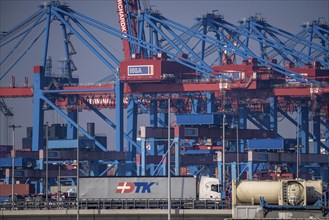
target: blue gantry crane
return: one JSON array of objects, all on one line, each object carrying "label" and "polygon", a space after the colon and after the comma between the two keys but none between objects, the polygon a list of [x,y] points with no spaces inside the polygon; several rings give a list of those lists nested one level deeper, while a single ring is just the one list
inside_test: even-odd
[{"label": "blue gantry crane", "polygon": [[[78,123],[78,112],[86,109],[90,110],[114,130],[115,141],[111,142],[117,152],[125,152],[124,159],[112,158],[111,165],[100,171],[99,166],[108,162],[95,159],[92,166],[94,175],[103,175],[115,165],[119,175],[152,175],[171,172],[165,169],[166,157],[175,154],[175,163],[171,171],[179,176],[181,165],[190,166],[193,174],[207,173],[212,176],[217,168],[220,177],[225,175],[222,171],[223,162],[220,158],[214,162],[213,158],[217,151],[222,151],[226,143],[223,139],[227,134],[229,146],[227,150],[231,153],[238,151],[245,153],[248,138],[279,138],[277,114],[281,113],[298,127],[298,144],[302,146],[302,153],[309,154],[309,112],[312,112],[313,127],[314,153],[319,154],[322,147],[328,151],[329,132],[328,107],[328,38],[327,27],[321,23],[313,23],[312,31],[305,26],[306,30],[296,35],[272,26],[259,16],[251,17],[241,21],[239,25],[234,25],[224,20],[223,16],[213,13],[207,14],[198,19],[192,27],[182,25],[149,8],[142,8],[140,1],[116,1],[120,29],[111,26],[78,12],[64,4],[55,1],[48,4],[42,5],[40,10],[8,32],[1,35],[0,48],[10,47],[9,52],[4,55],[0,63],[3,70],[0,79],[4,80],[13,68],[36,43],[43,40],[42,63],[34,68],[34,78],[33,93],[27,88],[2,88],[0,97],[21,96],[34,96],[32,151],[38,151],[45,147],[44,136],[44,111],[54,110],[67,121],[66,140],[61,140],[60,144],[75,147],[71,140],[77,140],[77,129],[88,139],[95,144],[97,151],[108,153],[108,146],[99,141]],[[99,78],[93,78],[90,85],[81,85],[79,79],[72,74],[78,72],[74,61],[77,51],[74,47],[74,40],[78,40],[96,56],[108,70],[106,74]],[[63,70],[59,76],[52,74],[50,57],[51,29],[56,23],[60,24],[64,46]],[[109,39],[114,38],[123,40],[124,60],[119,60],[107,45],[92,33],[96,29]],[[172,145],[167,147],[165,131],[168,123],[168,98],[172,99],[171,109],[177,111],[176,126],[172,126]],[[137,122],[139,113],[148,113],[149,123],[139,141]],[[258,162],[256,158],[251,158],[241,170],[248,168],[248,179],[258,169],[252,164]],[[115,108],[115,123],[99,109]],[[248,119],[261,130],[257,131],[246,128]],[[314,63],[308,67],[307,75],[297,66]],[[325,142],[321,143],[320,132],[321,125],[325,130]],[[299,113],[296,121],[286,110]],[[319,162],[323,174],[328,166]],[[259,44],[258,50],[252,50],[250,44]],[[240,141],[237,135],[231,135],[237,130],[240,134]],[[128,109],[125,122],[124,108]],[[286,63],[295,63],[296,66],[287,66]],[[124,132],[124,122],[128,123]],[[232,165],[230,169],[234,170],[236,165]],[[305,41],[305,35],[311,38]],[[320,39],[320,43],[312,41]]]}]

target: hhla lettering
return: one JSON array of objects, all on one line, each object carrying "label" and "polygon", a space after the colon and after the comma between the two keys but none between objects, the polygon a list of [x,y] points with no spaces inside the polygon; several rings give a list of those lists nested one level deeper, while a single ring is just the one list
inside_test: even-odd
[{"label": "hhla lettering", "polygon": [[130,69],[130,73],[135,74],[139,74],[143,73],[142,68],[134,67],[136,68],[131,67]]}]

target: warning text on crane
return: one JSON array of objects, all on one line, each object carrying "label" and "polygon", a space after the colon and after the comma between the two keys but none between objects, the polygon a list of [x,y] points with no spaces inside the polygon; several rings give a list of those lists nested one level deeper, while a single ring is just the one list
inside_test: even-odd
[{"label": "warning text on crane", "polygon": [[133,66],[128,66],[127,73],[128,71],[128,76],[140,76],[153,75],[154,73],[154,69],[153,65],[137,65]]}]

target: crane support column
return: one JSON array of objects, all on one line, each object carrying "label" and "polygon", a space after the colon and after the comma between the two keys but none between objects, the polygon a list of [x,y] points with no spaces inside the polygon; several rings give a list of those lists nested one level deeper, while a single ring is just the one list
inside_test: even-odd
[{"label": "crane support column", "polygon": [[[168,125],[168,115],[167,111],[168,107],[167,100],[161,100],[160,103],[160,111],[158,114],[158,126],[156,127],[162,127],[166,128]],[[166,153],[169,148],[168,148],[167,144],[160,144],[162,145],[157,145],[157,150],[156,155],[165,155]],[[163,163],[163,175],[167,175],[167,161],[169,160],[165,160]]]},{"label": "crane support column", "polygon": [[221,151],[217,151],[217,164],[218,176],[219,182],[222,186],[223,184],[223,168],[222,153]]},{"label": "crane support column", "polygon": [[207,113],[213,113],[214,111],[214,98],[215,98],[213,93],[207,93],[206,95],[208,103],[207,101]]},{"label": "crane support column", "polygon": [[309,151],[309,132],[308,134],[309,128],[309,108],[304,106],[302,107],[300,107],[299,115],[298,117],[300,118],[299,133],[298,131],[300,141],[300,145],[302,145],[301,149],[301,153],[308,153]]},{"label": "crane support column", "polygon": [[320,176],[321,176],[323,180],[328,180],[329,178],[329,169],[328,165],[322,164],[320,164],[320,169],[319,173],[320,171]]},{"label": "crane support column", "polygon": [[278,109],[277,105],[278,107],[277,97],[271,97],[270,100],[270,122],[269,120],[270,124],[269,123],[270,127],[270,131],[271,130],[275,132],[275,136],[277,136],[278,132],[278,128],[277,115]]},{"label": "crane support column", "polygon": [[[67,128],[67,139],[76,139],[77,137],[77,129],[69,122],[68,121]],[[77,113],[76,109],[74,112],[74,110],[70,110],[68,113],[68,117],[72,119],[73,121],[77,122]],[[69,96],[69,103],[71,99]]]},{"label": "crane support column", "polygon": [[232,163],[231,164],[231,178],[232,180],[236,180],[238,175],[240,174],[238,173],[237,172],[237,164],[238,163],[234,162]]},{"label": "crane support column", "polygon": [[326,119],[325,124],[325,129],[324,127],[325,131],[325,134],[324,139],[325,137],[324,145],[329,147],[329,119]]},{"label": "crane support column", "polygon": [[249,150],[248,153],[248,174],[247,178],[248,180],[252,180],[253,178],[253,171],[254,173],[253,164],[254,164],[253,159],[253,151]]},{"label": "crane support column", "polygon": [[[248,115],[247,110],[248,112],[246,105],[239,105],[239,117],[238,128],[241,129],[247,129],[247,113]],[[239,152],[244,152],[244,150],[245,140],[240,139],[239,142]]]},{"label": "crane support column", "polygon": [[[155,128],[158,127],[158,110],[157,105],[158,101],[156,99],[152,99],[150,105],[150,126]],[[150,155],[154,156],[158,154],[157,150],[157,146],[154,138],[150,138],[149,141],[149,155]],[[155,164],[150,164],[150,174],[151,176],[154,172],[155,170]]]},{"label": "crane support column", "polygon": [[320,130],[321,124],[320,111],[320,107],[318,104],[318,100],[316,100],[314,116],[313,117],[313,145],[312,152],[309,153],[315,153],[319,154],[320,153],[321,145],[321,134]]},{"label": "crane support column", "polygon": [[136,156],[136,174],[137,176],[141,176],[141,155],[139,154],[137,155]]},{"label": "crane support column", "polygon": [[[69,48],[70,41],[69,39],[70,37],[67,32],[65,24],[61,23],[64,41],[64,46],[66,57],[65,61],[64,62],[64,70],[66,70],[66,72],[64,71],[65,74],[67,72],[69,78],[72,78],[71,58],[71,57],[74,53],[73,51],[71,54],[70,50],[70,46]],[[76,139],[77,137],[77,129],[69,122],[68,121],[67,128],[67,139]],[[68,112],[68,117],[72,119],[75,122],[77,122],[77,111],[74,111],[72,110]],[[72,96],[68,96],[68,101],[70,102],[74,101],[74,97]]]},{"label": "crane support column", "polygon": [[34,92],[33,113],[33,124],[32,145],[32,151],[39,151],[39,150],[44,144],[43,139],[43,135],[44,113],[43,108],[44,102],[41,98],[42,88],[43,87],[42,82],[44,82],[44,67],[42,66],[35,66],[34,69]]},{"label": "crane support column", "polygon": [[141,163],[140,175],[143,176],[147,175],[146,174],[146,142],[145,138],[141,138],[141,153],[140,157]]},{"label": "crane support column", "polygon": [[192,102],[192,108],[191,113],[194,114],[199,113],[198,108],[198,102],[199,104],[198,99],[193,99]]},{"label": "crane support column", "polygon": [[[132,96],[128,103],[127,112],[127,134],[130,138],[136,142],[137,132],[137,105],[134,101]],[[131,141],[126,141],[126,175],[129,176],[136,175],[136,174],[133,168],[134,168],[134,159],[136,155],[136,148],[129,142]]]},{"label": "crane support column", "polygon": [[175,143],[175,175],[178,176],[180,175],[180,141],[179,137],[175,137],[174,141]]},{"label": "crane support column", "polygon": [[168,159],[167,161],[167,155],[164,154],[163,157],[166,157],[163,159],[162,166],[162,171],[163,171],[162,175],[165,176],[167,175],[168,165],[167,167],[167,163]]},{"label": "crane support column", "polygon": [[[123,85],[118,78],[116,81],[115,89],[116,97],[116,142],[115,140],[116,145],[115,148],[117,152],[123,152],[124,147],[123,138]],[[119,166],[119,175],[123,175],[124,173],[122,166]]]},{"label": "crane support column", "polygon": [[[166,128],[168,125],[168,113],[166,113],[168,108],[167,105],[167,100],[161,100],[160,103],[160,112],[158,114],[158,127]],[[157,145],[157,155],[161,155],[166,153],[168,149],[167,145],[165,144],[166,145],[160,144],[162,145]]]},{"label": "crane support column", "polygon": [[152,101],[151,99],[150,106],[150,126],[153,127],[157,127],[158,118],[157,115],[158,111],[157,110],[157,100],[153,99]]},{"label": "crane support column", "polygon": [[91,169],[90,170],[90,174],[88,175],[93,176],[98,176],[100,175],[100,171],[99,166],[100,165],[99,161],[92,161],[90,165]]},{"label": "crane support column", "polygon": [[[208,21],[207,23],[208,19],[204,17],[202,18],[203,28],[203,34],[205,35],[207,34],[208,26]],[[201,46],[201,59],[204,60],[205,54],[205,41],[202,41]],[[221,60],[220,58],[219,60]],[[220,64],[222,64],[221,62]]]},{"label": "crane support column", "polygon": [[43,108],[44,102],[41,98],[42,91],[44,81],[45,69],[44,69],[46,65],[47,61],[48,48],[49,40],[50,29],[51,19],[51,13],[50,6],[47,6],[47,10],[48,14],[47,19],[44,46],[42,65],[43,66],[35,66],[34,69],[34,93],[33,116],[33,123],[32,146],[32,151],[39,151],[40,147],[44,145],[43,140],[43,131],[44,117],[44,113]]},{"label": "crane support column", "polygon": [[115,148],[117,152],[123,152],[123,85],[118,78],[116,81],[115,89],[116,97],[116,144]]},{"label": "crane support column", "polygon": [[161,112],[158,113],[158,127],[167,127],[168,123],[168,114],[166,113],[167,111],[167,106],[166,106],[167,104],[165,100],[161,100],[160,103]]},{"label": "crane support column", "polygon": [[67,32],[65,24],[61,23],[63,35],[64,41],[64,46],[66,57],[65,61],[64,62],[64,71],[65,69],[67,71],[63,73],[67,73],[69,78],[72,78],[71,58],[72,55],[76,53],[74,51],[70,52],[70,49],[69,44],[71,44],[69,39],[70,37],[68,33]]}]

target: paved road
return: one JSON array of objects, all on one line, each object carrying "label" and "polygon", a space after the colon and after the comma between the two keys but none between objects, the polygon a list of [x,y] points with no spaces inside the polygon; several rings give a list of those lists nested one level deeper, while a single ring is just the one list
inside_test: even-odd
[{"label": "paved road", "polygon": [[[148,220],[163,220],[167,219],[167,210],[163,209],[132,209],[110,210],[100,210],[88,209],[86,210],[80,210],[80,220]],[[65,210],[0,210],[0,220],[67,220],[72,220],[77,219],[77,210],[67,209]],[[218,210],[201,209],[197,210],[172,210],[172,220],[197,220],[201,219],[210,220],[219,220],[227,218],[231,218],[231,210]]]}]

